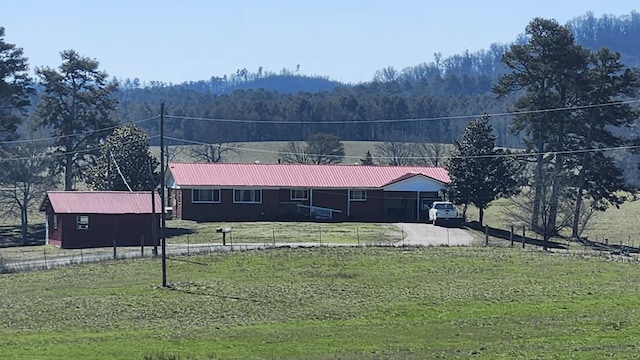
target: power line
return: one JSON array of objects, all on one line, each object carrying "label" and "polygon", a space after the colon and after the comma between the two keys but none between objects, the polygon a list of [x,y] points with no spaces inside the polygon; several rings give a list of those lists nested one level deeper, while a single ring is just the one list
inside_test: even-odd
[{"label": "power line", "polygon": [[[115,129],[123,125],[124,124],[118,124],[110,127],[100,128],[95,130],[77,133],[64,135],[46,137],[40,138],[28,139],[5,141],[0,141],[0,145],[10,145],[30,143],[38,142],[51,141],[58,140],[70,137],[77,137],[89,135]],[[159,118],[157,114],[156,116],[144,119],[131,122],[130,123],[134,124],[138,124]]]},{"label": "power line", "polygon": [[331,120],[323,121],[319,120],[315,121],[297,120],[260,120],[238,119],[207,118],[201,117],[179,116],[166,115],[165,118],[179,120],[189,120],[213,122],[228,123],[255,124],[262,124],[266,125],[273,124],[307,125],[328,124],[359,124],[382,123],[416,122],[427,121],[458,120],[478,118],[484,116],[496,117],[534,114],[567,111],[582,110],[586,109],[640,103],[640,99],[629,100],[610,103],[606,103],[578,106],[531,110],[511,112],[489,113],[470,115],[460,115],[436,117],[415,118],[393,119],[361,120]]}]

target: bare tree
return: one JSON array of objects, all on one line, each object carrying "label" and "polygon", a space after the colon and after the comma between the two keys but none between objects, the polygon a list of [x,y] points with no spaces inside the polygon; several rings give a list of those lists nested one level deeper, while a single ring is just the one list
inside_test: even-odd
[{"label": "bare tree", "polygon": [[4,176],[2,180],[0,195],[0,203],[6,214],[19,215],[21,219],[21,234],[22,242],[26,244],[28,237],[28,216],[34,205],[41,201],[47,190],[54,188],[57,184],[56,178],[48,174],[46,170],[52,160],[46,154],[46,147],[32,143],[6,149],[7,160],[3,165]]},{"label": "bare tree", "polygon": [[280,149],[280,157],[284,163],[296,163],[303,164],[308,163],[308,157],[305,146],[302,143],[294,141],[289,141],[286,146]]},{"label": "bare tree", "polygon": [[416,156],[416,151],[415,144],[395,141],[388,141],[376,145],[377,155],[381,158],[382,162],[388,165],[399,166],[404,166],[413,164]]},{"label": "bare tree", "polygon": [[218,163],[223,161],[225,154],[235,153],[236,154],[240,153],[241,145],[229,144],[222,142],[215,143],[196,145],[190,149],[190,155],[195,159],[199,161],[214,163]]},{"label": "bare tree", "polygon": [[418,143],[416,147],[417,156],[426,164],[436,166],[445,166],[446,161],[451,152],[451,148],[450,145],[439,143]]},{"label": "bare tree", "polygon": [[287,143],[287,145],[280,150],[280,155],[283,161],[287,163],[300,163],[327,164],[340,163],[345,155],[344,146],[337,136],[331,134],[319,133],[311,135],[305,142],[305,146],[301,143],[292,141]]}]

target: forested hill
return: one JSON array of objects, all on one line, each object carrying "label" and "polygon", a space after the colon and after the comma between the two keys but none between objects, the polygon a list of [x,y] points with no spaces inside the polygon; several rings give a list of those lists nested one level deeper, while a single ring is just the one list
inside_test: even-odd
[{"label": "forested hill", "polygon": [[[173,117],[168,118],[167,129],[170,136],[183,142],[302,140],[312,132],[331,132],[344,140],[386,141],[390,140],[409,141],[416,140],[448,143],[460,137],[465,126],[474,115],[503,113],[510,107],[512,99],[497,99],[491,92],[492,85],[505,71],[500,59],[509,45],[493,44],[489,49],[476,52],[468,52],[444,58],[437,53],[431,61],[400,70],[388,66],[372,75],[372,81],[360,84],[342,84],[325,78],[299,75],[299,67],[292,71],[286,69],[277,74],[258,69],[254,72],[241,68],[231,75],[177,85],[153,84],[142,88],[136,81],[124,81],[120,95],[119,118],[124,122],[148,118],[158,113],[158,104],[165,99],[167,113]],[[640,49],[636,43],[640,35],[640,14],[634,12],[620,17],[607,15],[597,19],[590,12],[568,22],[579,44],[594,49],[607,47],[622,54],[622,61],[628,68],[640,65]],[[498,136],[497,144],[501,146],[519,146],[521,141],[508,133],[508,116],[494,116],[491,122]],[[147,126],[151,134],[157,134],[157,129]],[[526,41],[521,34],[514,42]]]}]

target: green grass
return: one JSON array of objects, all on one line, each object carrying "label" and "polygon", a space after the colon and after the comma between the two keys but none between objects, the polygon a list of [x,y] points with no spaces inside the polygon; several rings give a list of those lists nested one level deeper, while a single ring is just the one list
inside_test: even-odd
[{"label": "green grass", "polygon": [[173,244],[196,243],[221,243],[223,235],[215,231],[219,228],[231,228],[232,232],[226,236],[229,243],[246,243],[263,244],[296,242],[301,243],[367,244],[388,244],[389,242],[402,240],[403,235],[400,229],[392,224],[356,223],[281,222],[202,223],[176,219],[167,221],[167,242]]},{"label": "green grass", "polygon": [[[224,153],[223,161],[229,163],[249,163],[258,161],[262,163],[277,163],[280,156],[280,150],[287,145],[288,141],[274,141],[270,142],[248,142],[232,143],[228,145],[239,146],[237,153],[231,152]],[[377,164],[381,163],[380,159],[376,157],[376,146],[380,142],[354,141],[343,141],[345,153],[342,163],[349,164],[359,163],[365,156],[367,151],[370,151],[374,158],[374,162]],[[171,161],[186,162],[196,161],[191,156],[189,150],[191,146],[186,145],[182,146],[172,147],[171,152],[176,154]],[[154,154],[160,153],[158,147],[152,147],[151,150]]]},{"label": "green grass", "polygon": [[500,248],[344,248],[286,249],[173,259],[168,261],[169,290],[160,286],[160,261],[150,259],[101,263],[37,272],[0,275],[0,345],[3,359],[142,359],[146,357],[193,359],[247,359],[256,358],[301,359],[370,359],[481,358],[488,359],[633,358],[637,357],[640,314],[639,282],[634,281],[638,264],[627,262],[611,262],[598,258],[559,256],[539,252]]}]

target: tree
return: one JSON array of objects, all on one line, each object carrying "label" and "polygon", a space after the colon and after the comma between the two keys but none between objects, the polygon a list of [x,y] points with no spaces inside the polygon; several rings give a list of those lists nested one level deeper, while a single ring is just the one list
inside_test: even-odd
[{"label": "tree", "polygon": [[367,151],[364,158],[360,160],[362,166],[363,165],[374,165],[374,162],[371,154],[370,151]]},{"label": "tree", "polygon": [[86,178],[87,185],[94,190],[131,191],[146,191],[154,189],[159,179],[158,167],[160,162],[149,153],[148,137],[146,133],[134,125],[130,124],[116,128],[112,134],[106,137],[100,145],[100,155],[95,159],[95,163],[88,168]]},{"label": "tree", "polygon": [[284,163],[291,163],[304,164],[308,163],[308,156],[305,147],[299,142],[293,141],[289,141],[286,146],[280,149],[280,157]]},{"label": "tree", "polygon": [[337,136],[331,134],[321,133],[317,133],[312,135],[306,140],[307,146],[306,150],[309,160],[312,164],[324,164],[341,163],[345,154],[343,144]]},{"label": "tree", "polygon": [[440,143],[420,143],[417,147],[417,155],[423,159],[427,163],[434,166],[442,166],[446,161],[450,152],[447,145]]},{"label": "tree", "polygon": [[280,155],[283,161],[287,163],[300,163],[325,164],[340,163],[345,155],[344,146],[337,136],[331,134],[321,133],[316,133],[308,137],[304,146],[298,142],[290,141],[285,147],[280,150]]},{"label": "tree", "polygon": [[57,184],[57,179],[48,175],[45,171],[52,159],[46,155],[46,146],[41,145],[34,142],[26,142],[18,146],[13,146],[6,149],[8,160],[4,172],[4,176],[1,183],[3,188],[0,192],[0,202],[8,213],[19,213],[21,220],[21,234],[23,245],[28,241],[28,220],[31,208],[42,199],[47,190],[54,188]]},{"label": "tree", "polygon": [[458,204],[464,204],[464,214],[468,204],[472,204],[479,209],[479,224],[483,224],[484,211],[494,199],[504,196],[509,196],[516,192],[518,182],[516,176],[518,168],[516,160],[508,153],[495,147],[496,136],[492,134],[493,130],[489,122],[489,117],[485,116],[473,121],[467,126],[461,139],[453,143],[455,148],[450,161],[448,169],[451,180],[449,187],[450,198]]},{"label": "tree", "polygon": [[[578,98],[586,107],[575,113],[582,125],[575,137],[577,149],[596,149],[620,147],[627,144],[627,139],[614,133],[613,129],[625,128],[630,131],[640,113],[629,105],[617,100],[625,96],[634,98],[640,88],[637,73],[624,67],[620,60],[620,54],[611,52],[607,49],[602,49],[590,55],[590,64],[582,85],[578,87]],[[619,191],[630,191],[624,180],[623,172],[618,168],[613,158],[600,151],[583,151],[576,154],[575,161],[577,172],[573,185],[575,189],[575,207],[572,225],[572,238],[578,238],[581,231],[580,227],[584,222],[581,212],[584,211],[583,198],[590,199],[590,209],[605,210],[610,204],[617,207],[627,199],[619,195]],[[592,104],[602,104],[607,106],[591,107]]]},{"label": "tree", "polygon": [[397,166],[403,166],[412,164],[416,155],[415,147],[410,143],[395,141],[389,141],[376,144],[377,155],[388,165]]},{"label": "tree", "polygon": [[29,97],[34,91],[31,78],[28,75],[28,70],[27,59],[23,55],[23,50],[10,43],[4,42],[5,29],[0,26],[0,141],[5,141],[15,139],[17,127],[25,116],[30,103]]},{"label": "tree", "polygon": [[58,71],[49,67],[37,68],[36,72],[41,84],[44,88],[41,100],[36,109],[40,125],[49,128],[56,139],[55,150],[59,160],[51,170],[55,173],[64,173],[64,187],[66,191],[72,190],[76,176],[81,176],[93,157],[100,139],[107,135],[116,123],[114,119],[110,117],[110,113],[115,109],[117,102],[112,96],[118,87],[116,83],[107,81],[108,77],[107,73],[98,69],[98,61],[81,56],[73,50],[66,50],[61,53],[62,63]]},{"label": "tree", "polygon": [[636,96],[639,86],[636,73],[628,69],[624,70],[619,60],[620,56],[605,49],[593,53],[576,44],[569,28],[561,26],[555,21],[536,18],[526,28],[526,43],[512,45],[509,51],[504,54],[503,61],[511,73],[504,75],[493,89],[500,97],[512,93],[523,93],[516,102],[513,110],[518,112],[513,121],[511,130],[516,133],[524,133],[526,148],[535,154],[535,166],[531,180],[533,198],[530,227],[546,236],[555,236],[566,223],[560,213],[560,208],[566,208],[566,202],[574,203],[573,235],[577,236],[583,198],[589,198],[596,209],[604,209],[609,204],[620,205],[625,199],[616,195],[617,191],[626,189],[621,172],[610,157],[597,155],[600,149],[622,146],[627,143],[625,135],[639,114],[628,105],[619,101],[626,96]]},{"label": "tree", "polygon": [[[581,75],[587,67],[588,59],[588,51],[576,44],[569,28],[559,25],[556,21],[537,18],[530,22],[525,31],[527,42],[523,44],[513,44],[503,56],[502,61],[510,72],[504,75],[492,90],[500,96],[524,90],[523,94],[516,102],[513,110],[518,112],[512,123],[512,131],[516,133],[524,132],[527,137],[525,145],[536,154],[536,167],[532,178],[533,196],[531,227],[535,230],[539,230],[543,202],[544,172],[547,164],[551,164],[552,173],[550,179],[551,190],[548,209],[551,213],[545,216],[551,223],[549,228],[556,228],[554,223],[560,199],[560,192],[569,184],[562,184],[562,173],[566,170],[567,160],[565,154],[569,133],[573,132],[577,124],[569,111],[544,111],[550,109],[562,109],[577,105],[575,91]],[[554,156],[543,156],[550,151]]]}]

